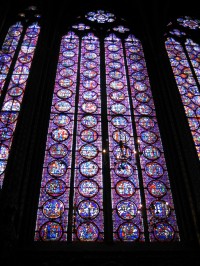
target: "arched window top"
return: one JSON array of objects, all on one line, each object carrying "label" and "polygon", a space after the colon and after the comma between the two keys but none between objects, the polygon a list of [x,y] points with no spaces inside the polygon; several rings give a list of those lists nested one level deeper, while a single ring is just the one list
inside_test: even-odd
[{"label": "arched window top", "polygon": [[180,25],[186,28],[195,29],[200,29],[200,20],[194,18],[188,17],[190,16],[184,16],[186,17],[181,17],[177,19],[177,21],[179,24]]},{"label": "arched window top", "polygon": [[200,29],[200,20],[196,19],[197,18],[192,18],[188,16],[183,16],[185,17],[181,17],[173,19],[170,23],[168,23],[166,31],[165,36],[170,37],[168,36],[172,36],[175,38],[180,41],[185,41],[185,39],[190,37],[195,38],[199,35]]},{"label": "arched window top", "polygon": [[109,241],[128,242],[163,242],[180,241],[179,231],[177,223],[168,174],[156,113],[141,42],[133,35],[127,26],[125,21],[117,18],[114,14],[106,11],[99,10],[94,12],[88,12],[85,16],[81,17],[68,29],[68,33],[63,35],[60,47],[55,84],[54,88],[43,169],[35,232],[35,241],[62,241],[105,242]]},{"label": "arched window top", "polygon": [[127,38],[130,33],[131,29],[126,20],[122,18],[120,18],[116,16],[112,12],[101,10],[98,10],[94,11],[90,11],[85,14],[82,15],[77,17],[68,28],[68,30],[74,29],[79,35],[83,34],[83,32],[90,31],[95,32],[97,35],[104,34],[106,35],[113,32],[114,33],[121,38]]},{"label": "arched window top", "polygon": [[168,32],[165,34],[166,38],[165,44],[166,48],[173,72],[180,95],[180,96],[185,112],[196,149],[198,157],[200,158],[199,138],[200,138],[199,124],[200,104],[199,90],[200,86],[200,74],[199,70],[200,56],[200,45],[199,41],[200,29],[200,21],[197,19],[186,16],[186,17],[179,18],[168,24]]}]

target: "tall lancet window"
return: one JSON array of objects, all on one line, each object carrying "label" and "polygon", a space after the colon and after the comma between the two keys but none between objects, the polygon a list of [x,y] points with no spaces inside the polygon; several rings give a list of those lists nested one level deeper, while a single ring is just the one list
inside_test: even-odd
[{"label": "tall lancet window", "polygon": [[199,41],[200,27],[200,21],[189,17],[177,18],[174,24],[169,24],[169,31],[166,35],[166,41],[165,43],[168,55],[180,95],[188,122],[193,138],[197,153],[197,154],[200,159],[200,120],[199,122],[200,114],[200,45]]},{"label": "tall lancet window", "polygon": [[35,241],[102,242],[106,241],[125,242],[168,242],[180,240],[166,163],[147,70],[141,42],[134,36],[124,20],[119,19],[112,13],[99,10],[88,13],[73,24],[61,39],[51,110],[42,175],[35,233]]},{"label": "tall lancet window", "polygon": [[15,130],[24,95],[29,74],[34,54],[40,30],[40,27],[37,21],[40,16],[37,12],[36,8],[32,6],[27,9],[24,13],[20,13],[21,20],[9,28],[8,32],[3,43],[0,53],[0,91],[1,95],[0,118],[0,188],[3,186],[4,176]]}]

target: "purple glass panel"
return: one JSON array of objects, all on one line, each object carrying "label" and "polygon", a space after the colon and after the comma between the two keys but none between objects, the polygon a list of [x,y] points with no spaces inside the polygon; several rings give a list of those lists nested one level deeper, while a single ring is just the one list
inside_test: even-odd
[{"label": "purple glass panel", "polygon": [[[128,92],[124,58],[122,44],[121,40],[114,35],[112,34],[105,39],[106,74],[108,115],[109,146],[111,177],[112,212],[113,226],[113,237],[115,241],[144,241],[144,234],[143,221],[140,210],[141,206],[141,202],[137,166],[136,167],[135,148],[134,137]],[[118,70],[113,70],[113,67],[119,66]],[[116,93],[115,97],[112,97],[113,93]],[[118,93],[123,93],[123,97]]]},{"label": "purple glass panel", "polygon": [[74,207],[73,230],[73,241],[102,241],[104,237],[103,216],[103,200],[102,167],[102,151],[101,128],[101,111],[100,78],[100,50],[98,38],[92,34],[88,34],[87,36],[83,37],[81,46],[80,81],[78,108],[77,137],[76,138],[76,161],[75,170],[74,193]]},{"label": "purple glass panel", "polygon": [[22,24],[19,22],[15,23],[17,24],[11,26],[9,29],[2,46],[2,50],[0,52],[0,95],[1,95],[9,69],[12,62],[13,57],[19,41],[23,28]]},{"label": "purple glass panel", "polygon": [[[14,69],[8,88],[8,90],[3,103],[2,109],[0,113],[0,129],[2,133],[0,140],[0,147],[6,145],[9,151],[12,144],[12,140],[15,129],[17,123],[17,119],[19,114],[23,97],[26,87],[26,85],[30,70],[38,38],[38,35],[40,31],[39,25],[35,23],[28,27],[23,41],[21,47]],[[6,157],[2,155],[0,161],[0,187],[2,186],[4,177],[4,173],[7,163],[8,153]],[[19,36],[22,29],[20,25],[19,28],[10,30],[15,37],[16,33]],[[31,32],[37,32],[37,35],[31,35],[30,36]],[[14,44],[16,41],[14,39]]]},{"label": "purple glass panel", "polygon": [[[74,115],[77,72],[79,42],[79,38],[72,32],[70,32],[62,37],[58,64],[51,110],[49,126],[46,145],[45,159],[44,160],[39,202],[37,215],[37,219],[35,231],[35,240],[50,241],[67,241],[69,198],[69,191],[71,172],[72,144],[73,142]],[[67,81],[69,72],[73,74],[70,77],[70,82]],[[69,52],[73,52],[73,57]]]},{"label": "purple glass panel", "polygon": [[[198,87],[191,70],[190,65],[188,61],[182,46],[179,42],[176,41],[172,38],[168,38],[165,44],[176,81],[181,98],[184,108],[186,116],[187,117],[191,132],[197,152],[199,159],[200,157],[200,123],[199,119],[200,115],[200,93]],[[188,38],[185,45],[198,81],[200,82],[200,73],[199,69],[200,59],[199,60],[200,54],[200,46]]]},{"label": "purple glass panel", "polygon": [[140,165],[141,163],[143,181],[145,196],[148,227],[150,240],[151,242],[158,241],[162,242],[171,241],[179,241],[179,236],[174,207],[166,163],[162,144],[153,100],[148,76],[142,47],[140,41],[131,34],[125,41],[126,54],[133,106],[140,156]]}]

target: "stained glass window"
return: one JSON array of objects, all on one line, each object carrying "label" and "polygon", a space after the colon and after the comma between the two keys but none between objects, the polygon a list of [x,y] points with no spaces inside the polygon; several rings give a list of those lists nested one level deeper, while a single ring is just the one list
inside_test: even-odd
[{"label": "stained glass window", "polygon": [[[189,38],[189,35],[198,31],[200,27],[200,21],[189,17],[185,17],[177,19],[177,24],[170,26],[169,33],[166,40],[165,44],[166,48],[177,85],[184,108],[193,139],[196,149],[198,157],[200,158],[200,132],[199,128],[200,122],[199,123],[200,111],[200,91],[199,93],[200,77],[199,65],[200,59],[200,45],[196,42]],[[176,26],[176,29],[172,28]]]},{"label": "stained glass window", "polygon": [[[4,98],[2,108],[0,112],[0,187],[2,187],[4,178],[4,174],[6,167],[17,122],[23,99],[30,70],[36,46],[40,30],[40,27],[37,22],[32,23],[24,24],[24,29],[20,22],[12,26],[9,30],[2,48],[0,59],[1,61],[1,78],[0,85],[2,90],[13,58],[15,54],[16,60],[14,63],[14,68],[11,74],[11,78],[8,85],[6,89],[6,93]],[[18,46],[19,40],[21,40],[20,46]],[[26,22],[29,22],[28,18]]]},{"label": "stained glass window", "polygon": [[[123,25],[121,20],[116,18],[114,14],[102,10],[98,10],[87,13],[83,20],[74,23],[67,33],[61,38],[61,42],[47,138],[35,232],[35,241],[102,242],[110,240],[121,242],[168,242],[180,240],[169,178],[153,99],[141,42],[133,35],[129,33],[130,29]],[[104,37],[95,35],[98,30],[105,31]],[[105,219],[110,219],[110,223]]]}]

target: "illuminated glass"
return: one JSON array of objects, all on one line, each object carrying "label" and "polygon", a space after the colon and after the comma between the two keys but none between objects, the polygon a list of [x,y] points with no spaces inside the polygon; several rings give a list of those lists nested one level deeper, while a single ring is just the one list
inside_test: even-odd
[{"label": "illuminated glass", "polygon": [[[176,218],[168,174],[164,153],[157,121],[155,109],[145,62],[142,46],[139,40],[132,35],[130,35],[125,41],[126,56],[127,60],[128,72],[130,83],[131,95],[135,120],[137,139],[140,157],[140,162],[142,173],[143,184],[145,196],[145,200],[147,219],[148,224],[149,238],[151,242],[157,241],[164,242],[173,241],[178,241],[180,240]],[[159,208],[159,214],[154,210]],[[158,201],[157,198],[161,198]]]},{"label": "illuminated glass", "polygon": [[[196,149],[198,157],[200,158],[200,131],[199,127],[200,123],[199,121],[200,113],[200,91],[199,93],[200,75],[199,67],[200,59],[200,45],[187,37],[186,33],[179,35],[170,30],[170,34],[174,36],[168,37],[165,43],[166,48],[169,58],[174,75],[180,95],[184,108],[193,139]],[[192,20],[192,27],[190,23],[191,21],[188,17],[185,19],[178,19],[179,23],[183,26],[192,29],[196,29],[199,22],[195,20],[196,24],[193,24],[194,20]],[[176,36],[180,37],[182,39],[176,39]]]},{"label": "illuminated glass", "polygon": [[[101,10],[85,14],[90,27],[81,22],[72,26],[76,33],[70,32],[62,38],[50,118],[43,169],[35,235],[35,241],[103,242],[109,234],[113,241],[124,242],[167,242],[180,240],[168,174],[150,86],[141,43],[132,35],[128,35],[129,29],[122,25],[110,28],[116,32],[108,35],[104,38],[95,36],[92,24],[103,31],[102,24],[116,21],[115,15]],[[16,109],[18,108],[18,102],[12,102]],[[6,154],[6,147],[1,151]],[[7,102],[8,109],[12,103]],[[107,222],[108,217],[111,223]]]},{"label": "illuminated glass", "polygon": [[6,78],[10,68],[11,63],[13,58],[20,39],[23,28],[21,22],[17,22],[17,23],[13,25],[10,27],[6,36],[0,52],[0,95],[0,97],[5,83]]},{"label": "illuminated glass", "polygon": [[[17,58],[11,78],[3,104],[2,109],[0,113],[0,129],[2,133],[0,141],[0,150],[5,145],[7,148],[7,152],[6,156],[1,156],[0,163],[0,187],[2,186],[4,178],[4,172],[6,168],[8,158],[12,143],[13,136],[17,122],[18,117],[21,107],[28,77],[30,70],[40,30],[40,26],[36,23],[31,24],[33,25],[28,26]],[[12,33],[11,36],[19,38],[22,30],[21,24],[18,24],[10,28],[9,32]],[[18,40],[12,38],[9,40],[7,40],[7,49],[13,49],[13,54],[15,50]],[[14,46],[11,44],[14,43]]]}]

